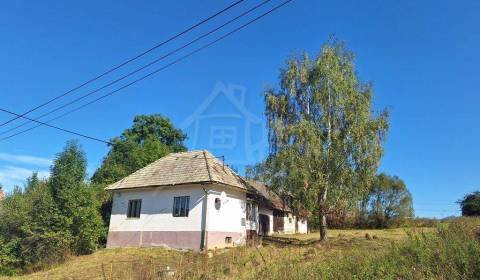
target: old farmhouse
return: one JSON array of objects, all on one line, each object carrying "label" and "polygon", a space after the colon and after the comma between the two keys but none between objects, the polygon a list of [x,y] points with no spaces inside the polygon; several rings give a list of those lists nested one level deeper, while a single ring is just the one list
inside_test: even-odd
[{"label": "old farmhouse", "polygon": [[261,235],[270,235],[274,233],[307,233],[307,224],[305,217],[299,218],[289,209],[277,195],[269,191],[265,185],[260,182],[250,181],[239,176],[221,161],[207,151],[193,151],[169,154],[106,188],[113,193],[113,203],[107,245],[108,248],[123,247],[152,247],[161,246],[185,249],[199,250],[244,245],[248,239],[254,239]]}]

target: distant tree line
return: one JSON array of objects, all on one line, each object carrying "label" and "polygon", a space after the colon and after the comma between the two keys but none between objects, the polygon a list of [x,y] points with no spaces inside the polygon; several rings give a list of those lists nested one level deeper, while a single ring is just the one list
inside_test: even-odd
[{"label": "distant tree line", "polygon": [[407,225],[413,220],[414,216],[412,195],[411,194],[402,180],[396,176],[391,176],[381,173],[375,179],[369,190],[364,197],[359,200],[351,201],[352,209],[349,211],[338,209],[329,215],[330,226],[336,228],[386,228],[399,227]]}]

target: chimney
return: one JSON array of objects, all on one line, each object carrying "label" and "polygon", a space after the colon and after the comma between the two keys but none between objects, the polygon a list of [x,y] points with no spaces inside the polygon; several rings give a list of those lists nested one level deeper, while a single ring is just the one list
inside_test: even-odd
[{"label": "chimney", "polygon": [[0,201],[2,201],[4,197],[4,192],[2,186],[0,186]]}]

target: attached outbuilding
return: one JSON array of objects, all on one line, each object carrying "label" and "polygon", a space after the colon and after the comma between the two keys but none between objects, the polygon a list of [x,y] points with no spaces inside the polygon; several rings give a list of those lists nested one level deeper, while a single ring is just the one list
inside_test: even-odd
[{"label": "attached outbuilding", "polygon": [[268,236],[275,234],[284,234],[307,233],[308,229],[306,217],[307,217],[306,211],[302,211],[303,215],[295,214],[291,208],[286,204],[284,199],[283,199],[274,192],[270,190],[266,184],[262,182],[254,180],[245,179],[249,190],[247,197],[250,197],[257,202],[259,210],[259,235]]}]

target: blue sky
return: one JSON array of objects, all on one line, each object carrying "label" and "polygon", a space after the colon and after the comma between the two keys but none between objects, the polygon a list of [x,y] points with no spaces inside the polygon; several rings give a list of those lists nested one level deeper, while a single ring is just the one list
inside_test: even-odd
[{"label": "blue sky", "polygon": [[[130,125],[134,116],[140,114],[162,113],[189,134],[189,149],[209,149],[242,171],[245,164],[252,164],[264,157],[266,150],[262,92],[266,87],[278,85],[279,69],[288,56],[303,51],[315,54],[332,33],[344,41],[356,55],[357,72],[363,81],[372,81],[375,91],[375,109],[389,107],[391,111],[391,128],[380,170],[404,178],[414,197],[416,215],[440,217],[459,214],[456,201],[466,193],[480,188],[478,110],[480,102],[478,76],[480,37],[479,1],[317,1],[295,0],[287,6],[223,41],[156,75],[113,96],[57,121],[53,124],[104,139],[114,137]],[[228,5],[230,1],[78,1],[49,1],[48,5],[39,1],[23,1],[3,0],[0,12],[0,106],[18,112],[22,112],[77,85],[114,65],[127,59]],[[72,136],[47,128],[40,128],[0,143],[0,182],[8,191],[16,184],[21,184],[34,169],[47,177],[50,162]],[[166,45],[115,74],[78,92],[85,93],[177,47],[254,5],[260,1],[247,0],[232,11],[172,43]],[[88,156],[90,174],[96,169],[108,150],[106,146],[89,140],[79,139]],[[59,105],[74,98],[74,94],[54,104]],[[6,121],[11,116],[1,114],[0,121]],[[36,116],[46,111],[38,111],[30,116]],[[269,6],[280,2],[272,0]]]}]

